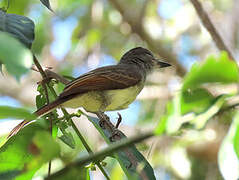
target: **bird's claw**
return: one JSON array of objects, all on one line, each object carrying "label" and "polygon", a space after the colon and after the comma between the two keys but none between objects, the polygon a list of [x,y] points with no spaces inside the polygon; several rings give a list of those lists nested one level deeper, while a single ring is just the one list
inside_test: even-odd
[{"label": "bird's claw", "polygon": [[122,120],[122,117],[120,113],[118,112],[117,111],[118,117],[118,119],[115,127],[117,130]]},{"label": "bird's claw", "polygon": [[121,135],[121,133],[118,129],[114,129],[113,133],[112,131],[112,135],[113,136],[109,137],[109,139],[111,142],[115,142],[116,140],[120,139]]}]

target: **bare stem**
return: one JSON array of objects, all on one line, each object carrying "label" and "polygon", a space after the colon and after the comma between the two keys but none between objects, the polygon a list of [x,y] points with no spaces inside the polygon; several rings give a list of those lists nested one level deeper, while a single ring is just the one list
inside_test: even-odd
[{"label": "bare stem", "polygon": [[210,34],[218,49],[222,51],[226,51],[228,54],[231,60],[235,60],[232,53],[231,52],[224,42],[222,38],[213,24],[209,17],[207,13],[203,8],[201,3],[197,0],[191,0],[191,2],[193,5],[198,15],[202,22],[202,23],[207,30]]},{"label": "bare stem", "polygon": [[[93,152],[89,146],[80,132],[72,120],[71,119],[71,123],[73,128],[77,134],[81,141],[84,146],[88,152],[89,154],[93,154]],[[105,176],[107,180],[111,180],[110,179],[108,175],[105,171],[103,167],[101,166],[100,162],[97,162],[95,163],[101,171],[104,176]]]},{"label": "bare stem", "polygon": [[[71,123],[73,128],[77,134],[79,138],[80,138],[82,143],[90,155],[91,154],[93,153],[89,146],[82,135],[81,134],[77,127],[75,125],[71,118],[70,119]],[[34,63],[38,69],[43,78],[43,79],[47,79],[48,77],[47,75],[41,66],[39,62],[35,56],[34,54]],[[106,178],[107,180],[110,179],[108,175],[107,174],[104,169],[98,161],[96,164],[99,168],[102,173]],[[57,98],[57,95],[53,87],[51,86],[47,83],[47,85],[49,89],[55,98]],[[67,111],[63,108],[61,108],[62,111],[65,117],[69,117],[69,115]],[[51,161],[49,161],[48,174],[48,176],[50,176],[51,166]],[[49,99],[47,97],[47,103],[49,103]],[[52,121],[51,123],[51,130],[52,128]],[[46,96],[48,94],[47,92]]]},{"label": "bare stem", "polygon": [[106,148],[100,151],[90,155],[82,158],[77,161],[66,166],[66,167],[46,178],[46,180],[53,179],[57,177],[61,177],[61,175],[65,173],[69,170],[74,167],[81,167],[85,164],[89,162],[96,161],[106,156],[108,156],[127,147],[131,145],[142,141],[153,136],[153,133],[151,132],[147,132],[149,133],[141,134],[140,136],[136,136],[131,138],[123,139],[121,141],[117,142]]}]

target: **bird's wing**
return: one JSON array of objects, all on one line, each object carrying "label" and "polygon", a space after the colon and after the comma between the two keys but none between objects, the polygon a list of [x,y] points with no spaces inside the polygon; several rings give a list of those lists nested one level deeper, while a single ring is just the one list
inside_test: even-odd
[{"label": "bird's wing", "polygon": [[[36,111],[35,113],[38,117],[50,111],[59,105],[79,94],[91,91],[104,90],[123,89],[135,85],[142,80],[143,76],[138,70],[138,69],[131,66],[131,68],[125,65],[124,66],[119,65],[115,66],[108,66],[96,69],[79,77],[73,81],[68,84],[58,98],[54,101],[49,104],[44,106]],[[13,129],[10,133],[8,137],[9,138],[15,134],[26,125],[32,121],[24,120]]]},{"label": "bird's wing", "polygon": [[138,68],[131,68],[127,66],[124,66],[118,65],[116,66],[109,66],[98,68],[83,75],[79,77],[73,81],[68,84],[60,95],[59,98],[64,98],[68,97],[91,91],[105,90],[122,89],[132,86],[136,85],[143,78],[141,73],[138,70]]}]

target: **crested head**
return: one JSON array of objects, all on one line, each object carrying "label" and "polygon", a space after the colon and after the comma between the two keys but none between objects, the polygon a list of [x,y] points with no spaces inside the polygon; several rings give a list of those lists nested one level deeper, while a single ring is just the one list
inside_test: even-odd
[{"label": "crested head", "polygon": [[137,47],[135,48],[134,48],[125,53],[120,60],[119,64],[134,64],[141,68],[143,70],[147,73],[151,72],[154,68],[155,67],[161,68],[164,67],[171,66],[167,63],[163,62],[156,59],[155,58],[151,51],[150,51],[147,49],[141,47]]}]

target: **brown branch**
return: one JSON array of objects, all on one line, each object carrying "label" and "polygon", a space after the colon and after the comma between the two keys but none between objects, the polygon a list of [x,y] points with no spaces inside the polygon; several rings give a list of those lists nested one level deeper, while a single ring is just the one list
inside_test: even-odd
[{"label": "brown branch", "polygon": [[194,7],[205,28],[207,29],[216,45],[218,49],[222,51],[226,51],[228,54],[231,60],[235,60],[231,52],[224,42],[222,38],[213,24],[209,17],[207,13],[203,8],[201,4],[198,0],[190,0]]},{"label": "brown branch", "polygon": [[[47,78],[47,76],[40,64],[38,60],[35,55],[33,55],[33,59],[35,66],[36,64],[37,69],[40,73],[43,78],[43,80]],[[43,81],[42,85],[45,92],[47,104],[49,104],[50,103],[49,98],[48,92],[47,89],[46,85]],[[52,123],[53,121],[51,115],[49,119],[50,121],[49,131],[52,135],[52,129],[53,125]],[[48,176],[50,176],[51,172],[51,159],[48,164]]]},{"label": "brown branch", "polygon": [[147,6],[150,1],[151,0],[144,0],[144,2],[142,4],[141,9],[139,13],[138,21],[141,22],[142,22],[145,15],[145,11],[146,13]]},{"label": "brown branch", "polygon": [[168,61],[175,66],[176,72],[181,76],[182,76],[186,73],[186,69],[181,65],[176,57],[176,55],[172,54],[172,53],[162,46],[160,42],[155,40],[150,37],[144,29],[142,23],[142,21],[137,21],[134,16],[131,15],[127,12],[130,12],[135,11],[127,8],[125,8],[120,4],[118,0],[109,0],[120,13],[122,16],[125,22],[127,22],[131,27],[132,31],[140,36],[142,40],[146,41],[150,49],[156,53],[164,59]]},{"label": "brown branch", "polygon": [[232,48],[234,49],[238,47],[238,31],[239,21],[238,17],[239,13],[239,0],[234,0],[233,5],[230,22],[231,30],[232,31],[228,34],[230,34],[230,43]]}]

